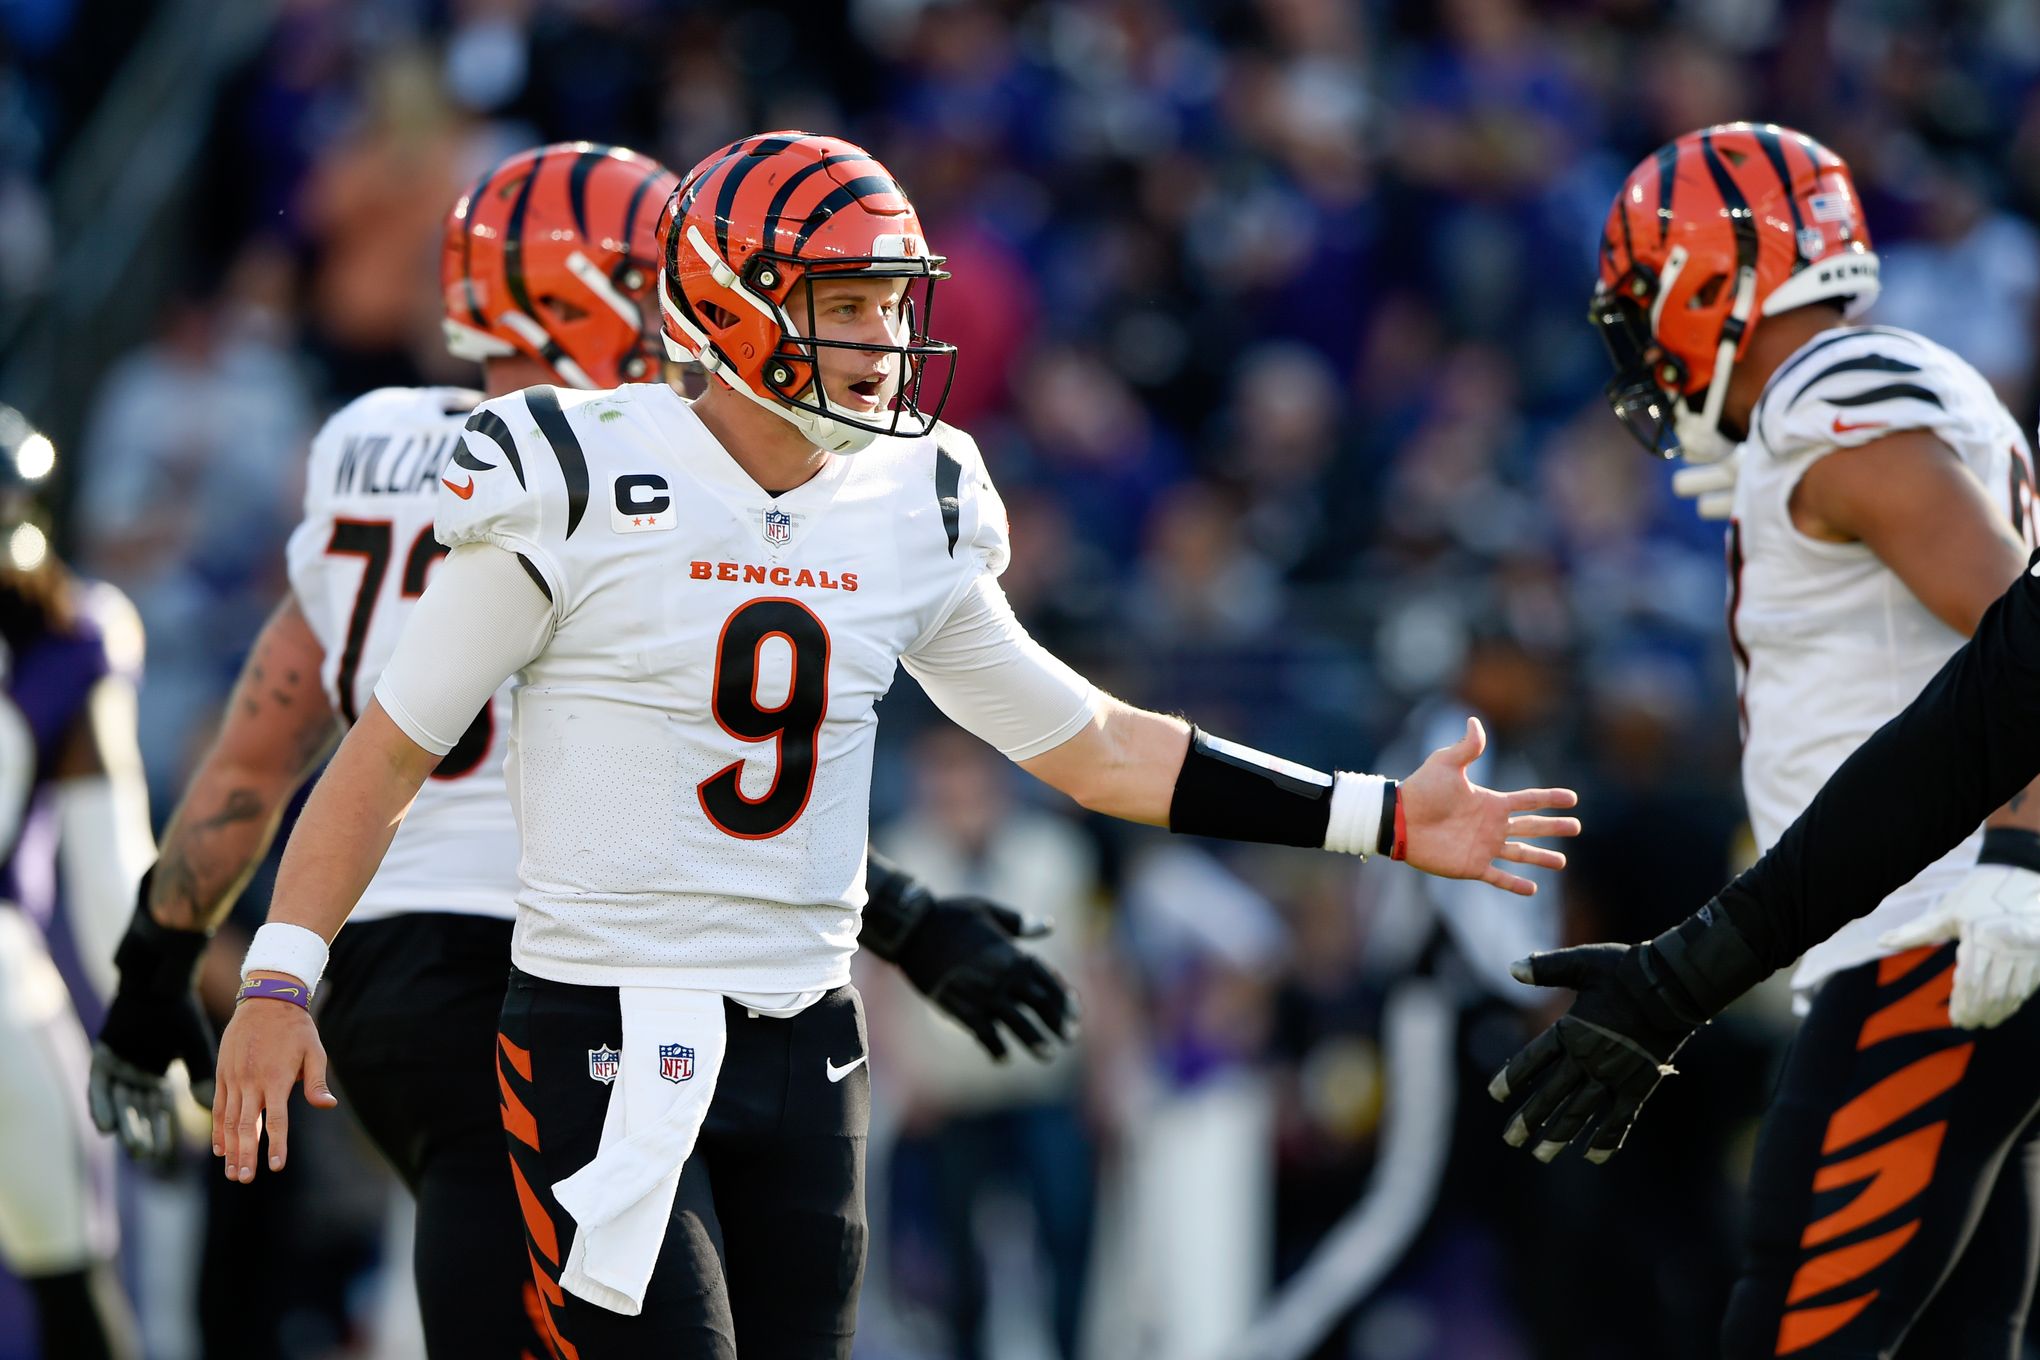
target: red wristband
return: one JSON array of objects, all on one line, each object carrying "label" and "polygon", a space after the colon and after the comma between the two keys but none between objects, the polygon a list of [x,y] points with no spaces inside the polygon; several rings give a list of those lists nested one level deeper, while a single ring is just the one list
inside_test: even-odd
[{"label": "red wristband", "polygon": [[1404,804],[1398,782],[1391,794],[1395,801],[1393,842],[1390,851],[1390,858],[1395,861],[1405,861],[1407,849],[1407,828]]}]

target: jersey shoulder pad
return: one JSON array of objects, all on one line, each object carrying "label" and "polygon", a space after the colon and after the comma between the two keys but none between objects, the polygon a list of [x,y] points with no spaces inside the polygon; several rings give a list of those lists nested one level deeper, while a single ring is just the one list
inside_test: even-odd
[{"label": "jersey shoulder pad", "polygon": [[938,422],[933,433],[936,496],[951,557],[960,558],[967,549],[985,570],[996,576],[1003,572],[1010,558],[1009,530],[1005,506],[988,473],[981,453],[972,436],[952,426]]},{"label": "jersey shoulder pad", "polygon": [[1966,366],[1957,356],[1911,332],[1878,325],[1837,330],[1810,343],[1774,375],[1758,409],[1759,432],[1772,455],[1786,459],[1864,444],[1893,433],[1914,429],[1953,430],[1962,425],[1967,394],[1962,371]]},{"label": "jersey shoulder pad", "polygon": [[471,542],[495,542],[523,552],[533,547],[554,551],[583,532],[589,506],[589,468],[577,409],[603,394],[565,391],[542,385],[486,401],[471,414],[443,474],[435,514],[435,535],[450,548]]}]

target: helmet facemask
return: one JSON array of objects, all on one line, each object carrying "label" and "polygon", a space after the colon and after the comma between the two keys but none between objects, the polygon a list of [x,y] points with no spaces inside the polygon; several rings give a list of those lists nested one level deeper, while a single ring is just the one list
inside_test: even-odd
[{"label": "helmet facemask", "polygon": [[1680,444],[1673,430],[1673,408],[1685,378],[1684,367],[1676,358],[1665,353],[1652,338],[1647,303],[1656,288],[1647,266],[1637,266],[1617,289],[1596,292],[1590,304],[1589,319],[1607,350],[1615,371],[1603,390],[1618,420],[1646,450],[1663,459],[1676,456]]},{"label": "helmet facemask", "polygon": [[[1707,386],[1697,393],[1686,391],[1692,379],[1686,362],[1658,341],[1659,318],[1689,260],[1684,247],[1675,247],[1669,254],[1661,277],[1641,262],[1632,266],[1614,288],[1596,292],[1588,317],[1603,341],[1616,371],[1604,390],[1618,418],[1645,449],[1661,459],[1679,456],[1700,464],[1724,458],[1738,441],[1721,428],[1721,418],[1738,351],[1755,304],[1755,272],[1749,268],[1738,271],[1735,300],[1722,325]],[[1711,298],[1727,280],[1718,278],[1702,282],[1701,296]]]},{"label": "helmet facemask", "polygon": [[[670,283],[659,291],[663,310],[692,343],[692,354],[668,337],[667,351],[677,360],[696,360],[731,388],[791,423],[817,446],[835,452],[856,452],[878,436],[914,438],[932,434],[953,383],[956,346],[928,335],[936,282],[949,277],[943,257],[922,253],[839,257],[817,261],[773,250],[754,251],[740,276],[714,252],[697,228],[687,225],[684,242],[669,243],[669,280],[673,249],[692,249],[707,265],[716,282],[768,319],[782,338],[762,366],[762,383],[771,395],[761,394],[744,381],[714,335],[733,326],[739,318],[707,314],[707,306],[690,305]],[[905,280],[893,344],[821,338],[814,289],[839,278]],[[823,349],[891,356],[885,402],[876,411],[862,415],[842,396],[832,400],[820,373]],[[923,407],[931,360],[941,363],[941,385],[931,406]],[[805,304],[788,309],[798,295]]]}]

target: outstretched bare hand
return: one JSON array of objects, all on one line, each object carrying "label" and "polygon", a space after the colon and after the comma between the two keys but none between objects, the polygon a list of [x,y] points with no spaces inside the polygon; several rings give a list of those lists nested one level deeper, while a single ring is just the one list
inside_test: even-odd
[{"label": "outstretched bare hand", "polygon": [[1575,817],[1534,815],[1538,809],[1574,807],[1578,801],[1575,791],[1559,788],[1495,791],[1472,783],[1466,769],[1484,753],[1486,738],[1480,721],[1469,716],[1465,735],[1457,742],[1433,752],[1399,787],[1406,834],[1405,861],[1426,872],[1447,878],[1474,879],[1527,897],[1536,893],[1536,884],[1493,863],[1497,859],[1555,870],[1564,868],[1567,858],[1558,851],[1524,843],[1528,838],[1577,836],[1582,828]]}]

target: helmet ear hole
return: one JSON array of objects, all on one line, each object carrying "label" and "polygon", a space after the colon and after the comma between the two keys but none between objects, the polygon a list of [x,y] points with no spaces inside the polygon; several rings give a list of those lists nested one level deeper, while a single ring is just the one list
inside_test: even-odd
[{"label": "helmet ear hole", "polygon": [[711,301],[701,300],[693,303],[695,309],[705,321],[718,330],[726,330],[737,324],[738,319],[733,313]]},{"label": "helmet ear hole", "polygon": [[1703,282],[1688,301],[1687,310],[1709,310],[1717,304],[1723,291],[1727,284],[1727,275],[1717,274]]}]

